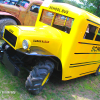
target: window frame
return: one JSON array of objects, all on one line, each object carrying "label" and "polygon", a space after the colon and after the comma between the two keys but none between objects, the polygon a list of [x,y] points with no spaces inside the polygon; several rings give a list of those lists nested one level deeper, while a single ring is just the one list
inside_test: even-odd
[{"label": "window frame", "polygon": [[42,12],[41,16],[39,21],[47,25],[48,25],[48,24],[41,21],[43,16],[44,10],[50,12],[54,14],[54,15],[51,22],[50,26],[52,26],[53,21],[55,17],[56,12],[55,14],[54,12],[43,9]]},{"label": "window frame", "polygon": [[[83,37],[83,39],[86,40],[90,40],[95,41],[96,36],[97,34],[98,26],[93,23],[88,23],[86,28],[85,33]],[[88,27],[88,25],[92,25],[92,26],[96,27],[94,34],[93,39],[90,39],[84,38],[85,35]]]},{"label": "window frame", "polygon": [[[39,5],[34,4],[30,7],[30,11],[34,13],[37,13],[38,14],[40,7]],[[38,10],[38,12],[33,12],[32,10],[32,6],[37,6]],[[39,7],[39,8],[38,9],[38,7]]]},{"label": "window frame", "polygon": [[98,42],[100,42],[100,41],[97,41],[96,38],[98,33],[100,29],[100,27],[97,27],[97,32],[96,32],[94,40]]},{"label": "window frame", "polygon": [[[54,12],[44,9],[42,10],[42,13],[39,21],[43,23],[41,20],[43,16],[43,13],[44,11],[47,11],[55,14],[54,15],[51,22],[51,27],[55,28],[55,27],[53,27],[53,25],[57,14],[61,15],[66,17],[65,22],[64,22],[64,25],[66,27],[67,18],[70,18],[73,19],[73,21],[76,19],[69,16],[63,15],[64,14],[56,13],[56,12]],[[58,29],[59,30],[62,31],[62,32],[67,33],[65,31]],[[71,22],[72,25],[70,30],[71,31],[73,24]],[[44,23],[45,25],[46,23]],[[68,34],[70,34],[70,32]],[[73,23],[74,23],[74,22]],[[47,25],[48,25],[48,24]],[[56,28],[57,29],[57,28]]]}]

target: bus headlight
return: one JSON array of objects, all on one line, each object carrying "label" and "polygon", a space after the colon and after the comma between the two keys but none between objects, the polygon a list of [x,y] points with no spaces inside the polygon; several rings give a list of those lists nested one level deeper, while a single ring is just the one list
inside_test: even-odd
[{"label": "bus headlight", "polygon": [[24,50],[25,48],[25,50],[30,48],[31,44],[32,43],[28,40],[23,40],[22,44],[23,48]]}]

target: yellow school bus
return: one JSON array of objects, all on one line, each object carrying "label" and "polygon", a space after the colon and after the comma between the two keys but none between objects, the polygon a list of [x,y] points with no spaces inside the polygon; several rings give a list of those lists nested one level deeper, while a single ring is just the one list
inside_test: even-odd
[{"label": "yellow school bus", "polygon": [[[29,71],[29,75],[25,83],[25,86],[28,91],[34,94],[38,94],[43,88],[44,86],[47,82],[54,69],[55,69],[62,72],[62,79],[63,81],[72,79],[86,75],[94,73],[95,75],[99,75],[100,73],[100,18],[88,12],[68,4],[64,3],[57,3],[53,2],[48,7],[41,5],[35,26],[36,27],[30,26],[22,26],[10,25],[5,27],[5,32],[4,30],[3,38],[5,42],[2,46],[1,51],[3,51],[2,58],[1,56],[2,61],[7,68],[11,71],[13,75],[17,76],[20,71],[20,69],[19,65],[24,66],[22,67],[26,69]],[[18,64],[13,62],[17,62],[15,61],[19,62]]]}]

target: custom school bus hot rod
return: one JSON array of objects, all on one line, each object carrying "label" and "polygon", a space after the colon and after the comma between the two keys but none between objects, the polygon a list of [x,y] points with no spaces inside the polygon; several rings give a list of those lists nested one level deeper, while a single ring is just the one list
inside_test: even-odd
[{"label": "custom school bus hot rod", "polygon": [[29,71],[29,75],[25,83],[25,86],[28,91],[34,94],[38,94],[43,88],[44,86],[47,82],[54,69],[55,69],[62,72],[62,79],[63,81],[72,79],[86,75],[94,73],[95,75],[99,75],[100,73],[100,18],[90,13],[76,7],[63,3],[57,3],[53,2],[47,7],[46,7],[42,5],[40,8],[35,27],[11,25],[6,26],[4,31],[3,38],[5,42],[2,44],[1,51],[1,62],[11,71],[13,75],[17,76],[20,71],[21,66],[22,67]]}]

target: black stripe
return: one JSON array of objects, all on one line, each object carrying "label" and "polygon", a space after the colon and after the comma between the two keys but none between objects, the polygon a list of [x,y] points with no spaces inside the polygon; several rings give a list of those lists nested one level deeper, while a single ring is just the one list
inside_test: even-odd
[{"label": "black stripe", "polygon": [[[93,61],[91,62],[86,62],[82,63],[70,64],[71,65],[75,65],[73,66],[69,66],[70,68],[77,67],[85,66],[89,65],[96,64],[100,63],[100,61]],[[86,64],[87,63],[89,64]],[[81,66],[81,64],[82,64],[82,65]]]},{"label": "black stripe", "polygon": [[98,25],[100,25],[100,24],[88,19],[87,20]]},{"label": "black stripe", "polygon": [[94,45],[99,45],[100,47],[100,44],[96,44],[88,43],[83,42],[79,42],[77,43],[83,44]]},{"label": "black stripe", "polygon": [[81,64],[90,63],[98,62],[99,64],[100,60],[99,59],[99,61],[95,61],[85,62],[80,63],[70,64],[71,65],[77,65]]},{"label": "black stripe", "polygon": [[[90,64],[87,64],[75,66],[68,66],[71,68],[75,67],[79,67],[89,65],[96,64],[98,63],[94,63]],[[99,63],[100,63],[100,62],[99,61]]]},{"label": "black stripe", "polygon": [[100,54],[100,53],[73,53],[76,54]]},{"label": "black stripe", "polygon": [[84,73],[82,73],[79,75],[88,74],[86,73],[96,72],[96,70],[88,72]]},{"label": "black stripe", "polygon": [[67,76],[69,77],[65,77],[65,78],[69,78],[73,76]]}]

